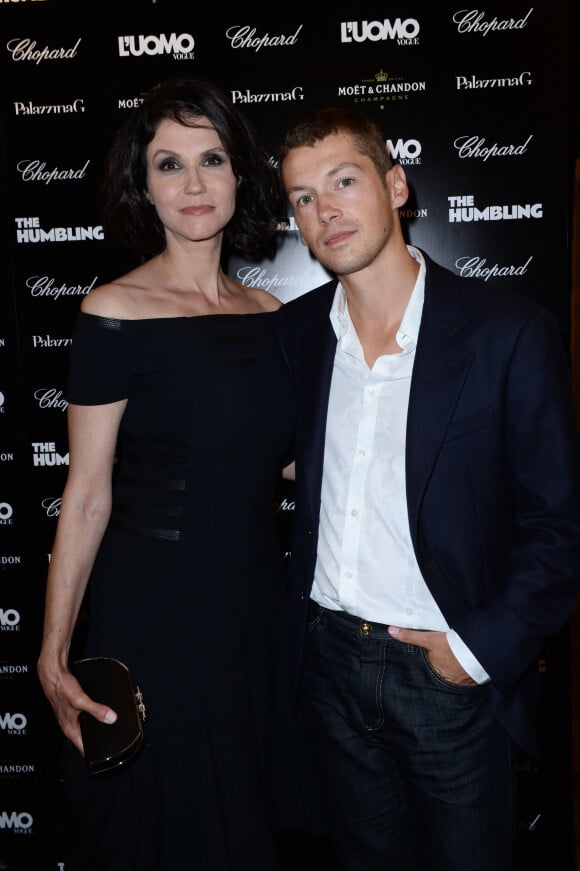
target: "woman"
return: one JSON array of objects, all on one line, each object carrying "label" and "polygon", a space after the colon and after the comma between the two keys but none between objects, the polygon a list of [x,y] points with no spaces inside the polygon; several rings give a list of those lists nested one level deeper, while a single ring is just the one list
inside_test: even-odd
[{"label": "woman", "polygon": [[[270,869],[277,867],[271,833],[276,821],[274,731],[277,715],[274,688],[282,616],[283,568],[272,503],[293,430],[293,393],[275,341],[278,301],[269,293],[239,285],[221,266],[226,248],[255,253],[272,238],[280,213],[274,172],[249,125],[214,84],[180,79],[154,88],[117,136],[107,166],[106,223],[146,258],[135,270],[92,291],[84,300],[74,333],[68,394],[70,464],[48,577],[44,637],[38,666],[40,680],[63,732],[76,748],[64,779],[71,816],[67,822],[67,870]],[[83,656],[111,656],[125,662],[142,692],[147,711],[145,745],[136,758],[112,774],[90,778],[83,767],[79,712],[108,724],[116,718],[111,709],[86,695],[69,669],[74,629],[88,585],[89,619]]]}]

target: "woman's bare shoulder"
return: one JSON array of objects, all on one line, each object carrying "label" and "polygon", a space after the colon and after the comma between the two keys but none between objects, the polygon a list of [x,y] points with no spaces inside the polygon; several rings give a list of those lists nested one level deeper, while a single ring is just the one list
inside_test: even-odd
[{"label": "woman's bare shoulder", "polygon": [[143,267],[137,267],[136,269],[110,282],[97,286],[88,294],[84,298],[81,305],[81,311],[86,313],[103,317],[122,319],[132,319],[136,317],[136,309],[139,305],[139,298],[146,289],[143,272]]},{"label": "woman's bare shoulder", "polygon": [[282,304],[279,299],[270,292],[255,288],[252,290],[257,303],[263,311],[274,311],[281,307]]}]

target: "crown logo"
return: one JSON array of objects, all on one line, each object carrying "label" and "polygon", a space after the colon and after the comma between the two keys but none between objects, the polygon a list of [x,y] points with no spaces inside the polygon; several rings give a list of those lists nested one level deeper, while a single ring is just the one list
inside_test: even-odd
[{"label": "crown logo", "polygon": [[378,82],[384,82],[388,79],[388,74],[381,69],[381,70],[375,74],[375,80]]}]

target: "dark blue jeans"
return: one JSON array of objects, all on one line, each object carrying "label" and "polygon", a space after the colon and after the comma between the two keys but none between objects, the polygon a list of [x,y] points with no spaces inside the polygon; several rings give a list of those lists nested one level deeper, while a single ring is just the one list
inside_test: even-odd
[{"label": "dark blue jeans", "polygon": [[306,649],[303,700],[305,719],[329,819],[329,828],[340,867],[353,871],[507,871],[511,868],[515,813],[515,751],[512,741],[490,712],[486,686],[464,687],[445,682],[433,669],[423,648],[391,640],[383,624],[368,623],[340,612],[333,612],[312,604]]}]

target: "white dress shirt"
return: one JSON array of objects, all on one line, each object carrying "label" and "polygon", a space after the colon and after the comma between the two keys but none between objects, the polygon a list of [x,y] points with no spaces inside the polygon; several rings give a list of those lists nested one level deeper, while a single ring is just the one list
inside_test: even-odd
[{"label": "white dress shirt", "polygon": [[349,315],[347,300],[342,285],[338,284],[330,314],[331,323],[338,339],[330,391],[326,431],[317,562],[311,597],[330,610],[343,610],[362,619],[406,628],[444,631],[454,654],[466,672],[479,684],[488,680],[488,675],[456,633],[450,629],[422,576],[414,554],[409,528],[405,476],[405,447],[407,415],[412,371],[424,300],[425,266],[420,250],[408,245],[409,252],[420,264],[419,273],[396,336],[401,352],[379,356],[371,369],[366,363],[362,347]]}]

